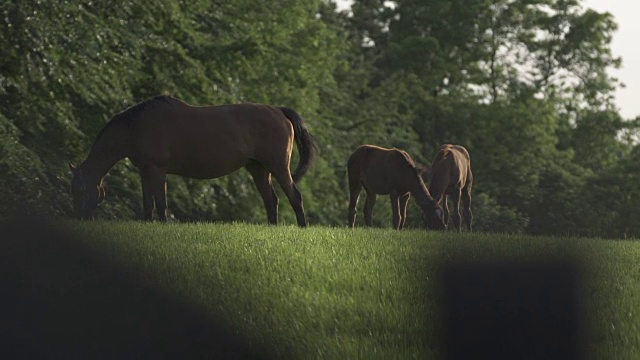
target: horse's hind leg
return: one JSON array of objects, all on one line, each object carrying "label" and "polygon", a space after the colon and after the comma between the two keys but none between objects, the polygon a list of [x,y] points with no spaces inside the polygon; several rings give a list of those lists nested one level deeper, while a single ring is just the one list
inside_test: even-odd
[{"label": "horse's hind leg", "polygon": [[357,210],[357,206],[360,194],[362,188],[362,184],[359,178],[350,170],[348,170],[349,186],[350,197],[349,201],[348,212],[348,227],[354,227],[356,218]]},{"label": "horse's hind leg", "polygon": [[296,215],[298,225],[301,227],[306,227],[307,225],[305,214],[303,206],[303,200],[302,195],[296,186],[287,167],[282,170],[278,171],[272,171],[273,176],[277,179],[286,195]]},{"label": "horse's hind leg", "polygon": [[444,215],[444,222],[448,227],[450,214],[449,210],[448,201],[448,196],[446,193],[442,195],[440,202],[440,203],[443,209]]},{"label": "horse's hind leg", "polygon": [[454,205],[453,214],[453,222],[454,226],[457,230],[461,230],[461,219],[460,208],[461,190],[458,188],[451,194],[453,199],[453,207]]},{"label": "horse's hind leg", "polygon": [[358,190],[352,190],[350,193],[350,199],[348,209],[348,226],[350,227],[354,227],[355,225],[356,216],[357,212],[357,206],[360,194],[361,188],[356,189]]},{"label": "horse's hind leg", "polygon": [[250,173],[263,200],[266,209],[268,222],[269,224],[276,225],[278,221],[278,203],[279,201],[272,183],[271,174],[260,164],[254,161],[247,163],[246,168]]},{"label": "horse's hind leg", "polygon": [[462,201],[464,212],[464,220],[468,230],[472,232],[472,226],[473,216],[470,205],[471,203],[471,191],[472,185],[467,185],[462,192]]}]

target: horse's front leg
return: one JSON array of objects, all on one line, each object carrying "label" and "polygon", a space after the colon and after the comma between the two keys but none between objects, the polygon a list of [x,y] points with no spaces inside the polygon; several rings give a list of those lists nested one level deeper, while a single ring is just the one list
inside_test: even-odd
[{"label": "horse's front leg", "polygon": [[365,224],[370,227],[374,225],[372,223],[373,215],[373,211],[376,200],[377,195],[373,192],[367,191],[367,195],[365,203],[364,212]]},{"label": "horse's front leg", "polygon": [[[155,203],[155,207],[160,221],[165,222],[167,221],[167,205],[166,170],[160,167],[154,165],[150,165],[143,170],[143,178],[146,179],[147,187],[151,194]],[[147,214],[145,209],[145,216],[147,220],[151,220],[151,216]],[[143,190],[143,194],[147,192]],[[143,184],[145,183],[144,179]]]},{"label": "horse's front leg", "polygon": [[141,181],[142,186],[143,204],[143,219],[146,221],[152,221],[153,217],[154,203],[152,191],[151,179],[149,175],[144,171],[140,171]]},{"label": "horse's front leg", "polygon": [[158,169],[158,173],[154,175],[154,198],[159,219],[163,222],[167,222],[167,191],[166,172],[159,170]]},{"label": "horse's front leg", "polygon": [[401,216],[400,229],[404,228],[406,222],[407,214],[407,208],[408,202],[410,198],[410,193],[408,193],[400,197],[400,214]]},{"label": "horse's front leg", "polygon": [[392,218],[393,228],[397,230],[399,230],[402,222],[402,217],[400,213],[400,199],[399,195],[395,192],[392,191],[390,194],[391,203],[392,211]]}]

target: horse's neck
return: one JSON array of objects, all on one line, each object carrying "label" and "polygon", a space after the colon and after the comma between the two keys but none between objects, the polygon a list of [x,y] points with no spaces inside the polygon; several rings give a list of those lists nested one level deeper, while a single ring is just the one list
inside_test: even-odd
[{"label": "horse's neck", "polygon": [[448,185],[448,181],[449,177],[447,176],[442,176],[438,177],[434,176],[431,179],[429,189],[431,193],[431,195],[437,198],[443,196],[445,192]]},{"label": "horse's neck", "polygon": [[127,156],[126,149],[126,134],[121,131],[123,129],[110,129],[113,131],[108,131],[95,142],[89,155],[82,165],[83,172],[88,181],[95,182],[99,182],[117,162],[121,160]]},{"label": "horse's neck", "polygon": [[99,183],[101,180],[108,172],[122,157],[112,156],[105,156],[102,154],[95,154],[93,153],[83,162],[82,167],[83,175],[88,183]]},{"label": "horse's neck", "polygon": [[428,210],[435,206],[435,201],[429,192],[429,191],[424,183],[418,180],[417,180],[410,191],[414,197],[418,205],[424,210]]}]

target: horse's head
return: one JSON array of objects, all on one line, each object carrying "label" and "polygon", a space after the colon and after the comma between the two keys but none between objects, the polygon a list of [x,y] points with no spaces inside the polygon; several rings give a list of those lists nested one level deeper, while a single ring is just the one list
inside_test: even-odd
[{"label": "horse's head", "polygon": [[427,228],[433,230],[444,230],[448,227],[445,221],[444,211],[440,203],[436,203],[435,208],[431,211],[427,211],[423,212],[423,220]]},{"label": "horse's head", "polygon": [[70,163],[69,167],[73,175],[71,183],[71,189],[73,200],[74,212],[77,218],[82,219],[94,219],[98,205],[101,203],[105,196],[105,191],[101,181],[97,184],[88,184],[81,168]]}]

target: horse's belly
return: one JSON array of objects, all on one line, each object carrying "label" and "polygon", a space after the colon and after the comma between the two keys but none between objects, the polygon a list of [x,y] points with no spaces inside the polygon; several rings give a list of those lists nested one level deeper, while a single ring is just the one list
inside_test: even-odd
[{"label": "horse's belly", "polygon": [[393,188],[393,186],[387,175],[379,169],[383,168],[375,164],[371,164],[374,166],[370,166],[364,174],[363,179],[363,184],[365,188],[368,192],[372,192],[378,195],[387,195],[393,190],[398,190]]},{"label": "horse's belly", "polygon": [[367,192],[371,192],[380,195],[388,195],[390,192],[390,186],[386,182],[379,179],[373,178],[375,179],[364,179],[363,184]]},{"label": "horse's belly", "polygon": [[202,168],[198,169],[170,168],[167,173],[170,174],[182,176],[195,179],[212,179],[224,176],[229,174],[233,172],[239,168],[231,169],[226,169],[226,171],[221,171],[221,169],[210,169],[210,170]]},{"label": "horse's belly", "polygon": [[365,185],[366,186],[364,186],[367,191],[368,192],[373,193],[377,195],[388,195],[389,193],[388,189],[378,187],[374,187]]},{"label": "horse's belly", "polygon": [[227,175],[237,170],[246,164],[246,158],[228,158],[223,161],[211,158],[190,158],[188,159],[172,159],[169,164],[167,173],[198,179],[211,179]]}]

